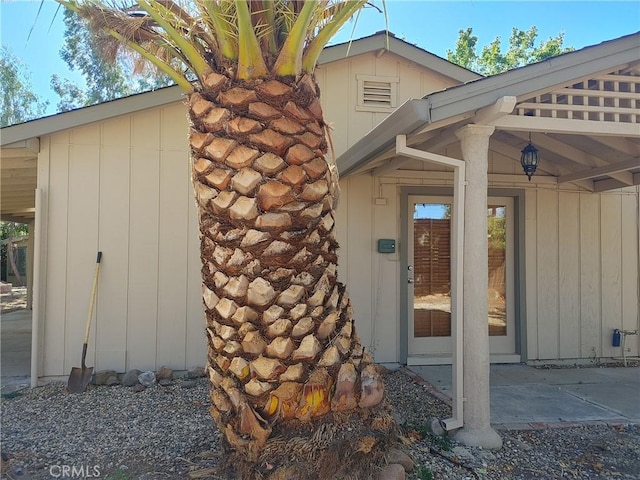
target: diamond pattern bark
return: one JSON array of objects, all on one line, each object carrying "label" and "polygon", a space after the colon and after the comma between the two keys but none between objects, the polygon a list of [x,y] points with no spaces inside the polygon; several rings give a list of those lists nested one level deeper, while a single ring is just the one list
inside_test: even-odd
[{"label": "diamond pattern bark", "polygon": [[210,91],[191,94],[188,100],[191,123],[190,139],[194,188],[199,209],[202,259],[203,299],[206,315],[212,414],[226,438],[236,448],[254,458],[278,422],[306,420],[329,413],[374,406],[382,401],[383,389],[378,372],[355,334],[352,309],[344,285],[337,281],[334,206],[338,192],[337,178],[326,159],[325,127],[314,81],[308,74],[296,82],[292,80],[247,81],[235,85],[231,79],[212,74]]}]

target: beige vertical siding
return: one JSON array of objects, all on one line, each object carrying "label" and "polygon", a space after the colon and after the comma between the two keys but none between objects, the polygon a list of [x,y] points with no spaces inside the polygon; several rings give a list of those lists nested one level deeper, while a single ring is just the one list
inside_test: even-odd
[{"label": "beige vertical siding", "polygon": [[[526,356],[530,360],[585,359],[592,357],[615,357],[621,355],[621,350],[610,347],[613,328],[637,329],[639,320],[638,293],[638,194],[627,191],[602,194],[582,193],[563,188],[526,186],[524,196],[524,227],[526,252],[523,257],[526,292],[525,314]],[[401,304],[407,300],[399,296],[400,263],[399,255],[377,254],[375,241],[379,238],[396,238],[399,252],[403,247],[399,221],[401,209],[399,193],[402,186],[451,186],[451,181],[430,179],[427,173],[410,178],[389,176],[376,179],[367,173],[343,180],[343,201],[338,217],[341,246],[341,279],[346,274],[357,317],[356,324],[364,342],[374,350],[376,360],[382,362],[399,362],[399,328]],[[638,342],[636,337],[629,337],[628,355],[638,355]],[[491,173],[505,173],[511,166],[494,163]],[[363,217],[371,218],[372,227],[359,228]],[[385,198],[387,205],[375,205],[375,197]],[[359,195],[351,191],[360,188]],[[513,186],[522,189],[523,184]]]},{"label": "beige vertical siding", "polygon": [[563,293],[558,297],[559,330],[558,345],[560,358],[580,358],[580,291],[577,287],[580,283],[580,269],[575,267],[580,264],[579,235],[580,231],[579,214],[579,196],[574,193],[560,192],[558,196],[558,290]]},{"label": "beige vertical siding", "polygon": [[[373,306],[372,315],[373,326],[372,331],[372,344],[376,360],[382,362],[397,362],[401,339],[399,335],[399,315],[401,298],[399,293],[400,285],[400,248],[404,247],[399,241],[400,237],[398,221],[399,200],[396,182],[391,179],[391,183],[382,183],[373,196],[386,199],[386,205],[373,205],[374,239],[373,237],[374,265],[372,273],[373,286],[372,301]],[[396,254],[383,254],[377,253],[376,241],[381,238],[396,239]]]},{"label": "beige vertical siding", "polygon": [[[636,187],[638,192],[635,198],[631,195],[621,196],[621,282],[623,287],[621,291],[621,327],[626,330],[640,330],[640,314],[639,309],[640,297],[640,281],[639,277],[640,257],[640,187]],[[628,345],[635,356],[640,350],[640,339],[638,335],[634,337],[628,337]]]},{"label": "beige vertical siding", "polygon": [[[79,362],[96,252],[104,251],[96,316],[89,345],[88,364],[100,369],[154,369],[164,365],[177,369],[205,364],[205,338],[200,292],[200,262],[196,207],[191,189],[187,147],[187,125],[183,104],[177,103],[89,125],[43,138],[37,178],[45,200],[44,311],[42,375],[65,375]],[[638,193],[615,192],[601,195],[547,187],[526,187],[524,199],[526,310],[526,347],[529,360],[619,355],[609,345],[612,328],[638,329]],[[450,179],[431,179],[425,171],[445,171],[442,167],[415,162],[402,168],[414,168],[422,172],[377,178],[365,173],[342,180],[341,203],[336,215],[340,279],[348,285],[355,311],[356,327],[364,344],[372,348],[378,362],[398,362],[401,341],[399,337],[400,307],[407,300],[400,297],[400,253],[402,247],[400,187],[409,185],[452,186]],[[389,114],[356,110],[357,74],[400,77],[398,103],[450,86],[450,80],[389,53],[380,56],[364,55],[322,66],[317,73],[326,120],[330,124],[337,157]],[[520,165],[502,155],[490,151],[489,173],[520,174]],[[380,237],[397,239],[397,254],[377,254],[376,242]],[[440,153],[460,158],[459,146],[453,145]],[[638,355],[638,340],[630,339],[631,355]],[[385,198],[385,204],[376,205],[375,198]],[[523,188],[521,184],[499,186]]]},{"label": "beige vertical siding", "polygon": [[418,65],[394,54],[388,53],[378,57],[372,53],[358,56],[320,66],[316,71],[316,79],[320,88],[325,121],[332,127],[332,138],[337,157],[340,155],[388,116],[390,112],[369,112],[356,110],[357,96],[357,75],[375,75],[399,78],[397,106],[412,98],[420,98],[427,94],[454,85],[451,80],[434,71]]},{"label": "beige vertical siding", "polygon": [[[587,357],[591,355],[599,355],[600,347],[600,338],[601,288],[600,253],[601,249],[600,238],[600,199],[597,195],[580,194],[580,242],[579,246],[580,254],[580,282],[579,287],[581,303],[580,314],[580,335],[581,357]],[[529,352],[532,356],[538,352]]]},{"label": "beige vertical siding", "polygon": [[46,145],[40,155],[38,182],[43,180],[44,163],[48,165],[47,181],[56,188],[47,188],[47,185],[38,185],[43,189],[47,205],[47,226],[54,225],[44,235],[47,246],[45,254],[50,266],[43,271],[45,282],[44,307],[45,317],[43,328],[43,376],[59,375],[66,371],[64,360],[67,310],[66,306],[67,266],[68,186],[69,180],[69,147],[67,134],[58,135],[49,142],[42,142]]},{"label": "beige vertical siding", "polygon": [[52,136],[45,144],[40,161],[48,165],[48,172],[40,179],[46,194],[48,212],[45,299],[45,313],[43,374],[47,376],[63,375],[79,363],[90,294],[96,251],[104,251],[96,313],[89,342],[88,364],[100,369],[123,371],[129,368],[153,369],[166,365],[178,370],[205,363],[203,318],[200,296],[200,266],[196,211],[190,184],[190,169],[188,160],[186,118],[181,103],[86,126]]},{"label": "beige vertical siding", "polygon": [[130,179],[131,121],[127,116],[116,122],[108,122],[102,125],[102,150],[100,155],[99,188],[99,227],[100,236],[99,249],[104,251],[105,257],[100,280],[101,293],[110,292],[99,297],[97,308],[97,316],[100,320],[96,326],[95,345],[97,349],[96,365],[109,365],[113,370],[124,371],[126,367],[128,284],[129,230]]},{"label": "beige vertical siding", "polygon": [[[638,295],[638,222],[637,197],[634,193],[616,192],[597,194],[551,191],[547,189],[531,190],[527,197],[527,216],[534,207],[538,216],[526,219],[527,319],[528,356],[532,360],[616,357],[621,355],[621,349],[612,347],[612,333],[615,328],[637,329],[639,318]],[[628,355],[638,355],[638,341],[630,336]]]},{"label": "beige vertical siding", "polygon": [[559,301],[558,278],[558,193],[554,191],[548,191],[540,190],[537,196],[537,223],[536,227],[537,261],[538,321],[538,348],[540,358],[558,358],[559,352],[559,326],[558,305]]}]

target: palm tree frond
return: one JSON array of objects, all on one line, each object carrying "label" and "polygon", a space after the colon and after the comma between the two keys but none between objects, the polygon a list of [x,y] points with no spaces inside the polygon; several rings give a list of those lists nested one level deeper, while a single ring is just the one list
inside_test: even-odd
[{"label": "palm tree frond", "polygon": [[332,4],[324,13],[328,14],[323,20],[322,25],[316,35],[310,42],[304,54],[302,69],[306,72],[311,72],[314,70],[321,52],[329,41],[346,22],[368,2],[366,0],[353,1],[349,0],[342,2]]},{"label": "palm tree frond", "polygon": [[[94,31],[102,29],[125,46],[141,55],[176,80],[176,75],[184,79],[187,70],[201,82],[213,71],[226,71],[241,80],[270,76],[293,76],[313,71],[322,50],[337,31],[355,14],[368,4],[366,0],[108,0],[56,0],[61,4],[77,12],[88,21]],[[104,41],[104,47],[112,58],[120,52],[112,42]]]},{"label": "palm tree frond", "polygon": [[268,71],[261,49],[252,24],[251,14],[247,2],[243,0],[235,0],[238,26],[238,66],[237,75],[239,79],[259,78],[267,75]]},{"label": "palm tree frond", "polygon": [[235,22],[232,14],[225,9],[215,1],[209,0],[195,0],[195,4],[203,13],[201,20],[208,25],[214,37],[215,37],[220,54],[227,59],[233,61],[237,60],[238,56],[238,48],[236,35],[234,31],[235,27]]},{"label": "palm tree frond", "polygon": [[[302,68],[302,58],[305,41],[308,39],[308,30],[317,9],[322,3],[317,0],[307,0],[302,7],[291,30],[288,35],[281,49],[274,67],[274,74],[282,76],[298,75]],[[294,2],[294,6],[297,6],[299,2]]]},{"label": "palm tree frond", "polygon": [[166,33],[166,34],[176,45],[189,61],[191,67],[199,78],[203,78],[207,74],[211,72],[211,68],[205,59],[194,45],[194,44],[187,39],[180,30],[181,25],[180,18],[175,15],[170,9],[166,8],[163,4],[156,0],[139,0],[138,3],[158,24]]},{"label": "palm tree frond", "polygon": [[109,33],[119,40],[126,44],[130,48],[138,53],[150,62],[160,70],[174,80],[175,83],[188,93],[193,92],[194,88],[185,75],[179,72],[155,55],[141,46],[128,40],[115,31],[110,31]]}]

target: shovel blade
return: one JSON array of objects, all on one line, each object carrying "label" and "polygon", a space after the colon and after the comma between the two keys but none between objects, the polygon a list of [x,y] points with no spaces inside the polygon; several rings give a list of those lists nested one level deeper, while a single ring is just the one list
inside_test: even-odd
[{"label": "shovel blade", "polygon": [[90,382],[93,371],[93,367],[85,367],[83,368],[73,367],[69,377],[68,382],[67,389],[69,393],[80,393],[84,392],[87,386]]}]

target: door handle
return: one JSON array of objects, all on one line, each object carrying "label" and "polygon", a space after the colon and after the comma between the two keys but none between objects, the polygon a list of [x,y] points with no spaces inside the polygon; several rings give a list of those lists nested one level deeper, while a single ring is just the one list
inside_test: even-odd
[{"label": "door handle", "polygon": [[414,279],[410,278],[408,279],[408,283],[412,284],[413,282],[414,284]]}]

